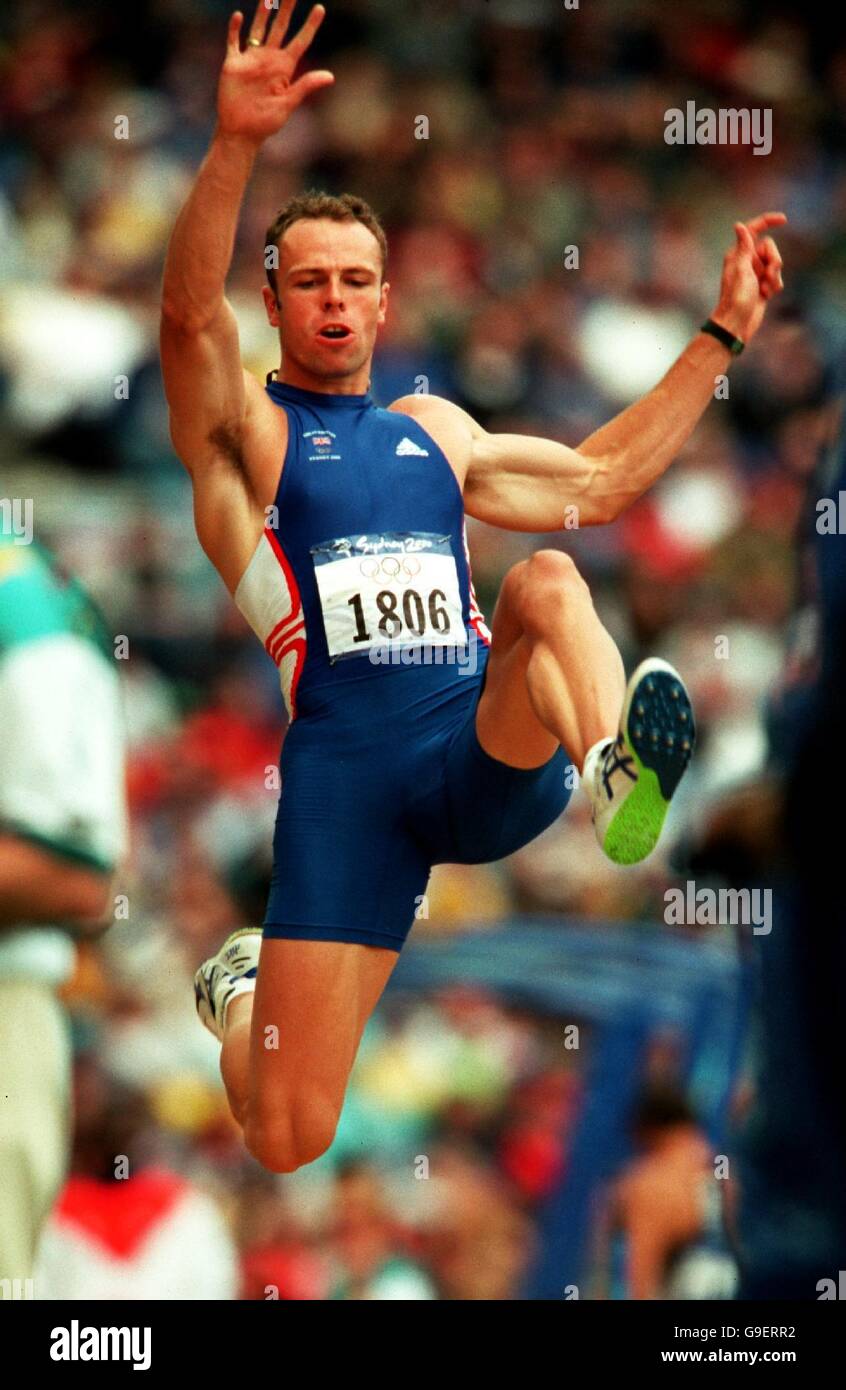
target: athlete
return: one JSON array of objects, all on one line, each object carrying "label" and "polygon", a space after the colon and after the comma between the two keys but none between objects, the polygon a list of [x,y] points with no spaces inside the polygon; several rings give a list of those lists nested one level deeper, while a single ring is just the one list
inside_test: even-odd
[{"label": "athlete", "polygon": [[410,394],[381,409],[370,395],[371,356],[388,308],[385,235],[374,213],[360,198],[301,195],[287,202],[266,235],[264,306],[280,341],[281,363],[263,388],[241,365],[236,320],[224,294],[242,198],[259,150],[303,100],[335,80],[325,69],[293,77],[326,12],[316,4],[299,32],[285,44],[295,0],[283,0],[278,10],[259,5],[242,48],[243,15],[231,16],[212,143],[169,243],[162,291],[161,352],[173,443],[192,478],[198,540],[277,666],[290,721],[283,744],[272,883],[263,927],[233,935],[196,974],[197,1011],[222,1044],[221,1069],[231,1108],[251,1153],[270,1171],[289,1172],[322,1154],[332,1141],[358,1043],[421,905],[433,863],[495,861],[525,844],[558,818],[568,802],[576,768],[592,802],[599,845],[618,863],[635,863],[652,851],[695,742],[692,710],[680,675],[658,658],[642,663],[627,685],[620,654],[595,613],[587,586],[563,550],[541,549],[506,573],[490,632],[473,596],[464,512],[505,530],[559,532],[575,510],[580,527],[608,523],[660,476],[692,431],[739,346],[759,329],[768,299],[781,289],[780,255],[766,228],[786,220],[776,212],[737,226],[712,324],[692,341],[656,388],[575,449],[534,437],[490,434],[449,400]]}]

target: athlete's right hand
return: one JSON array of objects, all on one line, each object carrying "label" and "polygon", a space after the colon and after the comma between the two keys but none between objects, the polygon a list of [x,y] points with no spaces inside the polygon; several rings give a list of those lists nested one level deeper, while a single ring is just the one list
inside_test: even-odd
[{"label": "athlete's right hand", "polygon": [[217,104],[219,133],[258,145],[282,128],[293,111],[307,96],[334,81],[334,74],[325,70],[312,71],[292,82],[298,62],[308,48],[326,13],[323,5],[315,4],[299,32],[286,46],[282,46],[296,0],[282,0],[277,13],[265,36],[268,17],[275,7],[259,0],[247,40],[256,40],[241,50],[240,39],[244,15],[238,10],[230,17],[226,57],[219,82]]}]

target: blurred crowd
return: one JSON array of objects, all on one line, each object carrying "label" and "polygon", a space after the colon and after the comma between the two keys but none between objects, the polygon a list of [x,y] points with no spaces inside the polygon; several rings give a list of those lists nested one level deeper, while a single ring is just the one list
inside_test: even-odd
[{"label": "blurred crowd", "polygon": [[[437,866],[416,935],[502,921],[518,912],[659,921],[676,854],[718,795],[761,769],[767,753],[762,706],[781,676],[786,640],[795,644],[793,536],[812,471],[831,426],[830,388],[846,336],[846,52],[808,17],[730,0],[604,0],[569,10],[553,0],[332,0],[311,58],[337,78],[264,149],[245,200],[227,293],[238,315],[244,362],[262,381],[279,357],[261,305],[264,231],[287,196],[307,188],[364,195],[388,230],[391,303],[372,372],[377,404],[423,388],[455,400],[490,429],[579,442],[656,382],[717,302],[721,264],[736,219],[779,208],[790,218],[778,235],[788,286],[666,478],[610,528],[532,537],[468,523],[475,587],[489,622],[504,571],[542,544],[572,552],[627,663],[658,654],[680,666],[691,688],[700,730],[699,753],[676,801],[666,848],[636,870],[616,868],[597,853],[584,797],[532,845],[496,866]],[[78,1084],[147,1138],[154,1159],[205,1194],[223,1220],[221,1286],[243,1296],[476,1298],[513,1297],[532,1250],[532,1211],[564,1164],[566,1121],[577,1105],[580,1076],[544,1023],[470,991],[384,1006],[368,1031],[337,1141],[324,1162],[278,1182],[245,1159],[219,1089],[215,1045],[195,1020],[190,975],[230,929],[261,914],[285,718],[274,672],[194,538],[190,488],[170,445],[157,353],[159,286],[166,240],[210,139],[229,0],[144,0],[130,7],[23,0],[8,19],[0,57],[0,431],[4,495],[34,499],[35,530],[86,583],[126,645],[124,666],[133,838],[125,884],[130,916],[81,957],[66,996],[78,1031]],[[773,152],[756,158],[748,146],[667,146],[663,113],[692,99],[700,106],[773,108]],[[97,1154],[78,1143],[77,1174],[97,1174]],[[414,1156],[436,1158],[438,1178],[413,1177]]]},{"label": "blurred crowd", "polygon": [[[534,1214],[567,1169],[567,1135],[577,1113],[581,1087],[577,1053],[565,1051],[562,1029],[457,984],[424,1001],[394,996],[368,1027],[335,1143],[326,1155],[294,1174],[274,1177],[249,1158],[216,1079],[217,1046],[197,1029],[187,980],[167,1008],[153,1009],[141,988],[118,992],[117,982],[77,1011],[76,1132],[71,1177],[47,1228],[35,1277],[38,1298],[105,1297],[295,1299],[499,1299],[513,1297],[527,1275],[535,1249]],[[161,1055],[155,1056],[148,1037],[159,1026]]]}]

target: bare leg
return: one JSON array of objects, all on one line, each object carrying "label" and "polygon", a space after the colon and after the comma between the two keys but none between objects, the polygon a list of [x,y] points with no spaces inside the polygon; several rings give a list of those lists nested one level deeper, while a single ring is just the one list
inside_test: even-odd
[{"label": "bare leg", "polygon": [[350,943],[268,939],[262,945],[255,991],[235,997],[227,1011],[220,1067],[231,1111],[244,1130],[245,1141],[251,1153],[270,1171],[289,1172],[319,1156],[332,1142],[348,1080],[364,1029],[399,956],[392,950]]},{"label": "bare leg", "polygon": [[548,760],[561,743],[581,773],[586,752],[600,739],[616,734],[627,683],[620,653],[595,612],[589,590],[572,561],[564,552],[543,550],[512,568],[504,580],[494,617],[492,645],[485,688],[477,712],[476,729],[483,748],[492,756],[515,767],[535,767]]},{"label": "bare leg", "polygon": [[220,1059],[220,1068],[230,1108],[234,1117],[242,1127],[245,1121],[249,1087],[249,1047],[254,998],[254,990],[235,997],[227,1008],[224,1035]]}]

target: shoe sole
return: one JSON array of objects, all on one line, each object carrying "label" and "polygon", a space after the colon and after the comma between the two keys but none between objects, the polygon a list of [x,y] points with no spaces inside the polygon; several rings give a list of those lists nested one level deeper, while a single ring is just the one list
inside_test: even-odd
[{"label": "shoe sole", "polygon": [[623,727],[626,752],[633,757],[638,774],[638,780],[608,827],[603,846],[605,853],[615,862],[625,866],[640,862],[653,851],[659,839],[671,800],[691,760],[696,740],[696,731],[691,701],[682,679],[672,666],[656,658],[644,663],[628,698],[624,712]]}]

